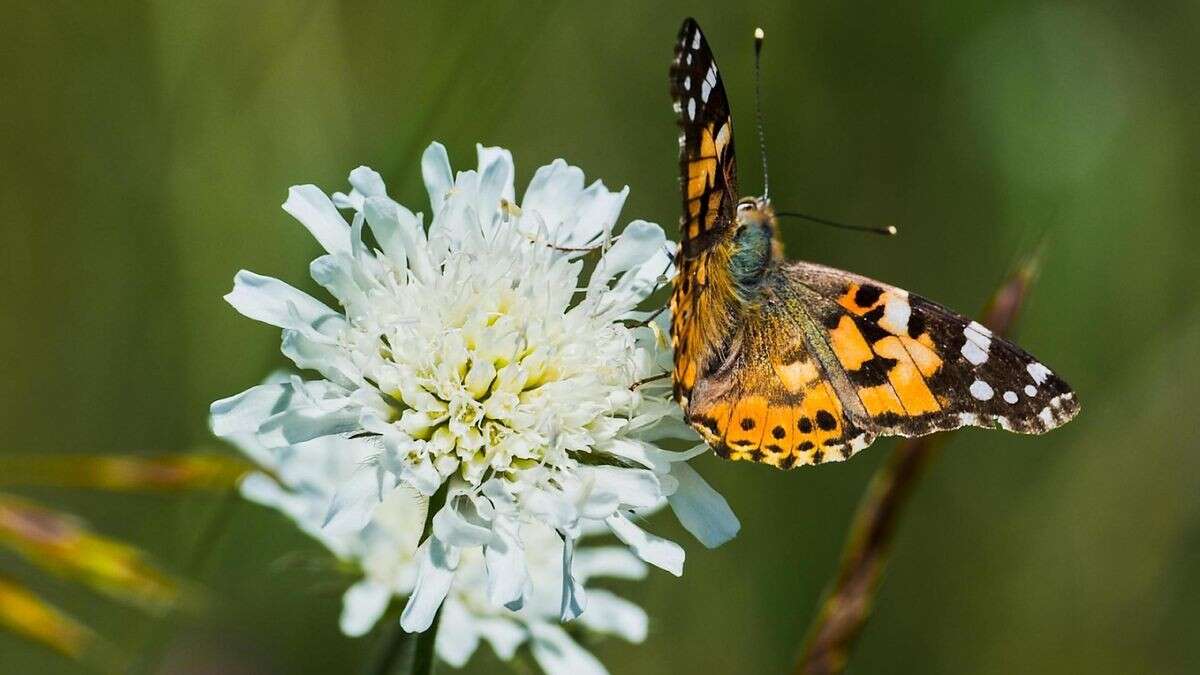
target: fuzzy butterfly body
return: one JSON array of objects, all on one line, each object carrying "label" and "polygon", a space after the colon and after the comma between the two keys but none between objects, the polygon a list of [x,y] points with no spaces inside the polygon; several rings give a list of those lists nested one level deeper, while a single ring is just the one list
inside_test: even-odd
[{"label": "fuzzy butterfly body", "polygon": [[904,290],[850,273],[810,263],[784,261],[774,213],[766,199],[738,198],[732,122],[728,99],[710,48],[695,21],[688,18],[681,29],[670,72],[671,88],[680,127],[680,166],[683,208],[676,280],[671,300],[674,392],[690,423],[721,456],[762,462],[783,468],[845,459],[884,435],[915,436],[969,425],[1000,428],[1023,433],[1043,433],[1072,419],[1080,408],[1069,386],[1026,352],[977,323]]}]

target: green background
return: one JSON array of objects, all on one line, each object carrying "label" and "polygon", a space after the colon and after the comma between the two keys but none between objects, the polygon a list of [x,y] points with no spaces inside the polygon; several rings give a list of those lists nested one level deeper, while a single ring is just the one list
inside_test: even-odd
[{"label": "green background", "polygon": [[[932,468],[905,517],[876,611],[851,662],[851,672],[988,673],[1031,672],[1200,672],[1200,384],[1200,307],[1193,281],[1200,201],[1200,3],[954,2],[911,3],[415,3],[253,2],[11,3],[0,26],[0,355],[0,420],[5,452],[153,452],[217,446],[205,428],[208,402],[244,389],[281,364],[278,331],[239,316],[220,299],[241,267],[313,288],[305,269],[319,247],[279,206],[291,184],[313,182],[333,192],[359,163],[381,170],[398,200],[423,207],[419,152],[434,138],[445,142],[457,167],[473,166],[475,141],[511,148],[522,186],[536,167],[560,155],[611,185],[633,188],[622,218],[647,218],[673,229],[678,218],[676,131],[665,82],[674,36],[684,15],[697,16],[718,56],[738,122],[744,192],[761,190],[753,128],[752,29],[767,29],[763,84],[775,204],[854,222],[900,225],[901,237],[884,239],[787,222],[788,253],[882,278],[972,312],[1018,258],[1045,240],[1044,270],[1022,321],[1020,341],[1076,387],[1084,409],[1076,422],[1043,438],[971,430],[957,436]],[[127,496],[44,489],[25,493],[84,515],[102,532],[135,541],[173,572],[192,570],[211,594],[207,607],[161,624],[0,558],[0,564],[131,652],[165,656],[161,673],[350,673],[373,651],[370,639],[346,639],[336,629],[341,579],[318,548],[272,511],[236,502],[230,526],[211,544],[199,540],[222,500],[211,496]],[[885,440],[850,463],[787,472],[704,457],[696,465],[727,497],[744,522],[740,537],[715,552],[689,541],[686,574],[615,585],[651,612],[651,635],[642,647],[607,640],[596,651],[614,673],[773,673],[788,668],[842,544],[843,532],[867,479],[895,444]],[[0,672],[86,672],[6,634],[0,634]],[[497,661],[482,649],[468,671],[493,673]],[[687,541],[671,516],[662,515],[655,529]]]}]

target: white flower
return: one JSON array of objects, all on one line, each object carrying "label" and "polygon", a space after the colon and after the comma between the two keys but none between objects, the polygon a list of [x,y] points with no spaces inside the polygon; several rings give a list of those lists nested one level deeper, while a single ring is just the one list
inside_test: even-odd
[{"label": "white flower", "polygon": [[[339,301],[339,311],[278,280],[241,271],[227,300],[241,313],[283,329],[282,351],[301,369],[317,371],[324,379],[266,383],[212,404],[212,428],[219,436],[253,437],[259,456],[271,455],[285,473],[297,448],[312,440],[337,438],[360,463],[330,494],[318,537],[361,531],[393,492],[410,488],[427,497],[445,489],[445,506],[432,518],[432,533],[416,550],[416,577],[400,622],[407,631],[426,630],[470,556],[482,556],[489,603],[518,611],[534,598],[529,534],[531,526],[552,532],[562,541],[560,616],[565,621],[581,615],[587,602],[573,556],[578,538],[591,528],[604,527],[650,564],[681,575],[684,553],[679,545],[644,531],[635,520],[667,499],[686,528],[705,544],[713,547],[736,534],[739,524],[726,504],[685,462],[704,448],[672,453],[651,443],[668,437],[696,441],[667,394],[669,379],[659,379],[670,367],[670,353],[660,345],[661,325],[638,323],[649,314],[635,309],[670,273],[670,245],[659,226],[639,220],[613,232],[627,190],[613,193],[597,182],[585,188],[582,171],[559,160],[538,169],[519,204],[515,198],[512,157],[505,149],[478,147],[478,170],[452,173],[444,147],[435,143],[425,151],[421,166],[433,213],[430,225],[387,196],[380,174],[361,166],[350,174],[351,192],[330,198],[314,186],[293,187],[283,208],[302,222],[328,252],[311,263],[310,275]],[[585,283],[580,283],[586,254],[601,253]],[[337,208],[354,213],[348,224]]]},{"label": "white flower", "polygon": [[[418,543],[424,526],[427,499],[406,486],[391,491],[375,511],[369,524],[361,530],[334,532],[322,527],[325,512],[341,481],[352,480],[359,465],[370,459],[369,446],[332,435],[303,442],[278,453],[266,450],[250,435],[238,435],[231,439],[272,474],[258,473],[246,477],[241,488],[244,497],[282,511],[343,560],[356,565],[364,577],[345,592],[340,627],[352,637],[367,633],[383,614],[393,597],[411,595],[418,576]],[[606,672],[599,662],[558,626],[563,542],[554,530],[538,522],[527,522],[520,531],[533,592],[519,612],[496,606],[489,599],[488,567],[481,549],[464,549],[445,600],[435,648],[439,659],[456,667],[464,666],[482,641],[488,643],[502,660],[512,659],[519,646],[527,643],[534,658],[550,675]],[[588,610],[578,621],[588,630],[638,643],[646,637],[648,618],[640,607],[606,590],[590,589]],[[595,577],[639,579],[646,575],[646,565],[625,547],[584,544],[574,552],[574,576],[580,585]]]}]

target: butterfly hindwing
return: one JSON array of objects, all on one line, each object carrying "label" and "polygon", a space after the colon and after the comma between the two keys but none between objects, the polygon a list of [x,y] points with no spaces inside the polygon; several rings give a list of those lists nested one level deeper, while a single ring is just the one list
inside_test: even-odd
[{"label": "butterfly hindwing", "polygon": [[764,290],[763,298],[744,316],[712,371],[700,374],[687,409],[688,420],[722,457],[763,462],[782,468],[844,459],[870,444],[876,438],[844,372],[830,366],[833,356],[822,337],[807,328],[816,325],[805,315],[806,289],[780,285]]}]

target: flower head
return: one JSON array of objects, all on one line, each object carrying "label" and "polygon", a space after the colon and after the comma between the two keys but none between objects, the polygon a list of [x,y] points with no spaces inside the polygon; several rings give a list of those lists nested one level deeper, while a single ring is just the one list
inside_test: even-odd
[{"label": "flower head", "polygon": [[[653,445],[666,437],[696,441],[659,378],[669,369],[670,355],[658,338],[662,329],[637,308],[671,273],[671,246],[658,226],[641,220],[614,229],[628,189],[613,193],[597,182],[585,188],[582,171],[559,160],[538,169],[519,203],[514,196],[512,156],[503,149],[478,147],[478,169],[453,174],[444,147],[433,143],[423,155],[422,170],[433,215],[430,224],[387,196],[380,174],[361,166],[350,174],[351,193],[328,196],[312,185],[292,188],[283,208],[303,223],[328,252],[311,263],[311,276],[341,304],[338,311],[285,283],[242,271],[227,299],[241,313],[284,329],[282,350],[300,369],[317,371],[323,379],[270,382],[212,404],[212,426],[217,435],[253,439],[259,454],[285,468],[298,447],[317,439],[337,439],[357,464],[338,480],[322,510],[321,532],[362,532],[395,491],[446,498],[415,554],[415,577],[401,621],[406,630],[425,630],[471,556],[482,557],[489,603],[517,611],[534,597],[528,538],[549,532],[561,542],[560,617],[578,617],[587,602],[573,558],[578,537],[597,528],[609,530],[642,560],[680,575],[684,550],[636,525],[638,515],[668,500],[683,524],[706,545],[717,545],[735,534],[739,525],[723,499],[686,464],[704,445],[679,453]],[[585,261],[592,250],[600,256],[585,276]],[[337,209],[353,213],[348,224]]]}]

